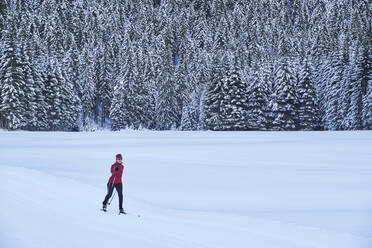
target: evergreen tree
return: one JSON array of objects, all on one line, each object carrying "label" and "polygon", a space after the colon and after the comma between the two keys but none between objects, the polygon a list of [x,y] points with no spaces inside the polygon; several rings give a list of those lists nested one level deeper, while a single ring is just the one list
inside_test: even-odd
[{"label": "evergreen tree", "polygon": [[[370,52],[370,7],[368,1],[240,1],[159,1],[126,1],[111,0],[91,1],[30,0],[26,1],[6,1],[0,5],[0,43],[6,43],[11,33],[14,45],[14,51],[19,50],[20,74],[26,84],[18,94],[24,94],[18,105],[26,108],[18,128],[31,130],[48,128],[46,115],[51,103],[50,96],[44,95],[51,88],[42,81],[48,77],[48,60],[54,60],[58,64],[60,76],[52,75],[58,82],[59,94],[70,92],[71,84],[79,102],[70,108],[80,109],[79,125],[90,129],[92,125],[104,127],[109,123],[110,108],[113,97],[113,87],[119,75],[124,75],[123,70],[129,47],[135,48],[131,59],[137,64],[129,81],[124,80],[125,92],[134,104],[126,103],[130,116],[129,126],[146,126],[153,129],[165,129],[170,125],[177,128],[183,128],[186,116],[194,112],[204,121],[199,121],[205,128],[219,130],[238,128],[224,122],[236,118],[226,111],[234,111],[230,102],[234,97],[222,86],[232,84],[230,68],[221,70],[221,78],[217,79],[214,71],[220,66],[216,59],[226,58],[233,50],[239,71],[247,71],[257,65],[262,65],[260,81],[266,82],[259,86],[268,89],[267,109],[260,111],[261,99],[254,103],[253,96],[249,102],[257,113],[265,112],[267,129],[285,130],[294,128],[287,121],[293,120],[298,129],[307,124],[299,120],[301,114],[292,116],[291,106],[300,107],[290,99],[281,99],[276,82],[274,91],[271,85],[276,76],[263,71],[280,63],[284,58],[293,58],[290,62],[300,60],[306,53],[313,67],[309,77],[315,88],[320,127],[331,130],[368,128],[369,108]],[[69,111],[65,108],[58,119],[62,122],[53,124],[53,129],[64,130],[72,128],[62,117]],[[221,91],[212,97],[210,90],[219,87],[215,80],[221,80]],[[204,97],[199,105],[190,98],[190,92],[195,92],[196,98]],[[5,82],[0,80],[0,103],[7,101],[2,98]],[[258,84],[250,84],[249,92],[259,92]],[[246,125],[247,129],[263,129],[254,123]],[[61,106],[72,100],[60,95]],[[10,50],[0,44],[1,57]],[[1,126],[5,124],[5,117],[0,110]],[[0,69],[0,73],[4,79],[6,68]],[[242,78],[242,83],[250,83],[251,79]],[[159,107],[172,102],[172,107]],[[292,92],[290,84],[284,91]],[[292,76],[296,79],[298,66]],[[214,109],[217,105],[221,107],[218,111]],[[26,56],[22,55],[22,46]],[[222,100],[217,104],[219,96]]]},{"label": "evergreen tree", "polygon": [[247,103],[248,99],[247,94],[247,86],[245,82],[241,79],[240,72],[237,65],[237,61],[233,61],[230,65],[228,72],[222,80],[224,97],[222,101],[223,108],[222,109],[222,126],[223,130],[246,130],[247,114]]},{"label": "evergreen tree", "polygon": [[299,73],[299,79],[297,89],[297,100],[298,98],[297,115],[298,127],[302,130],[313,130],[317,128],[318,124],[318,120],[316,99],[316,95],[313,81],[311,81],[312,78],[309,63],[306,58],[302,63]]},{"label": "evergreen tree", "polygon": [[10,38],[5,42],[3,56],[1,59],[1,72],[2,74],[0,80],[2,82],[1,95],[0,111],[2,118],[2,127],[13,130],[25,127],[28,123],[25,114],[27,107],[26,102],[31,99],[25,99],[25,90],[28,89],[26,80],[24,77],[24,68],[21,59],[20,49],[15,44],[14,39]]},{"label": "evergreen tree", "polygon": [[114,56],[112,52],[109,48],[106,48],[105,51],[103,58],[104,58],[102,66],[102,80],[100,86],[98,90],[102,107],[101,124],[102,128],[105,124],[106,120],[109,116],[113,89],[113,83],[116,79],[116,76],[114,70]]},{"label": "evergreen tree", "polygon": [[188,100],[187,100],[182,112],[181,129],[182,130],[198,130],[200,124],[199,123],[200,114],[199,110],[200,108],[200,97],[198,94],[198,90],[194,90],[190,95]]},{"label": "evergreen tree", "polygon": [[150,100],[148,90],[145,86],[144,82],[138,71],[134,71],[133,76],[128,86],[127,91],[128,98],[126,104],[128,108],[128,112],[131,117],[131,121],[130,124],[133,128],[137,129],[141,127],[149,127],[149,117],[147,111],[149,107],[149,102]]},{"label": "evergreen tree", "polygon": [[273,88],[275,79],[275,75],[274,66],[272,63],[266,63],[262,65],[261,64],[262,69],[260,72],[260,79],[262,83],[262,86],[267,95],[267,99],[266,97],[267,102],[265,108],[265,113],[266,125],[265,130],[273,130],[274,128],[273,124],[275,117],[275,111],[273,111],[275,106],[276,106],[275,101],[276,99],[275,94]]},{"label": "evergreen tree", "polygon": [[168,77],[164,77],[159,86],[158,97],[156,105],[156,109],[157,129],[160,130],[168,130],[176,127],[177,123],[177,118],[176,105],[177,107],[176,97],[175,84],[173,79]]},{"label": "evergreen tree", "polygon": [[124,102],[126,101],[124,93],[125,93],[125,89],[124,82],[122,81],[118,81],[114,88],[113,98],[112,101],[110,109],[110,119],[111,129],[115,131],[122,130],[120,129],[125,129],[128,125],[128,120],[126,119],[128,115],[129,114],[123,111],[125,111]]},{"label": "evergreen tree", "polygon": [[297,111],[296,113],[297,98],[296,100],[295,84],[296,86],[295,78],[286,58],[283,58],[276,72],[275,81],[275,101],[273,111],[274,109],[274,117],[273,126],[275,130],[296,130],[296,122],[295,122]]},{"label": "evergreen tree", "polygon": [[223,86],[224,68],[221,61],[217,61],[220,63],[215,63],[215,67],[212,71],[212,78],[207,87],[205,95],[203,101],[203,122],[206,129],[213,130],[222,130],[222,121],[221,119],[222,115],[223,101],[222,103],[224,97]]},{"label": "evergreen tree", "polygon": [[358,88],[360,84],[360,88],[362,95],[360,100],[360,94],[356,100],[357,104],[357,112],[361,114],[361,120],[362,128],[372,130],[372,63],[371,46],[366,40],[361,46],[357,53],[355,65],[354,80]]},{"label": "evergreen tree", "polygon": [[[158,52],[161,58],[161,63],[158,69],[156,77],[157,85],[156,100],[156,129],[161,130],[167,130],[175,128],[178,124],[179,118],[177,103],[176,88],[176,81],[173,68],[173,62],[171,51],[167,49],[167,41],[162,37],[159,42],[158,47]],[[165,32],[170,30],[166,30]]]},{"label": "evergreen tree", "polygon": [[61,99],[61,119],[60,126],[62,130],[71,130],[78,131],[78,119],[80,110],[79,100],[77,95],[73,88],[73,84],[68,78],[65,71],[59,68],[61,71],[57,73],[62,76],[60,77],[61,81],[60,83]]},{"label": "evergreen tree", "polygon": [[37,113],[36,90],[37,85],[38,86],[34,80],[35,76],[35,72],[31,65],[30,60],[28,56],[29,52],[26,51],[30,49],[28,49],[27,44],[22,44],[20,48],[21,64],[22,68],[23,78],[25,82],[24,92],[24,96],[22,100],[25,104],[25,111],[23,114],[26,120],[28,129],[35,127],[38,125],[37,118],[36,112]]},{"label": "evergreen tree", "polygon": [[47,109],[44,92],[45,92],[45,86],[43,81],[42,74],[43,69],[40,69],[44,66],[41,59],[40,49],[36,40],[35,35],[33,38],[34,42],[28,43],[28,48],[26,51],[27,56],[29,59],[31,69],[33,84],[34,82],[35,97],[34,101],[36,105],[36,110],[35,114],[36,122],[33,126],[30,122],[31,128],[30,126],[31,130],[44,130],[48,127],[47,113]]},{"label": "evergreen tree", "polygon": [[45,98],[46,107],[48,124],[47,123],[47,128],[54,131],[56,130],[60,130],[61,126],[62,112],[62,106],[61,85],[62,81],[61,77],[58,63],[55,58],[50,58],[48,62],[46,70],[43,74],[43,81],[45,86],[43,94],[44,94]]},{"label": "evergreen tree", "polygon": [[265,83],[262,79],[259,74],[259,69],[256,65],[249,73],[248,79],[249,81],[248,93],[247,114],[247,130],[265,130],[267,125],[267,121],[266,117],[268,104],[267,101],[268,90]]},{"label": "evergreen tree", "polygon": [[329,130],[340,130],[342,127],[341,103],[341,95],[342,89],[343,83],[342,85],[344,73],[343,57],[342,53],[338,52],[332,59],[329,68],[327,68],[326,83],[325,107],[325,111],[324,120],[325,128]]},{"label": "evergreen tree", "polygon": [[371,79],[368,83],[367,87],[367,91],[366,94],[363,99],[363,122],[364,128],[368,130],[372,130],[372,84]]},{"label": "evergreen tree", "polygon": [[361,88],[363,96],[362,99],[362,111],[361,115],[362,115],[363,128],[365,129],[372,130],[372,61],[371,46],[369,42],[364,42],[359,54],[357,61],[357,67],[358,69],[356,74],[356,78],[357,82],[361,84]]},{"label": "evergreen tree", "polygon": [[181,130],[188,131],[193,130],[194,126],[193,128],[192,117],[192,107],[191,109],[190,105],[186,105],[183,110],[182,113],[181,126]]},{"label": "evergreen tree", "polygon": [[96,116],[94,115],[96,99],[96,83],[94,69],[94,59],[92,52],[86,50],[86,55],[87,63],[83,73],[84,77],[82,88],[82,99],[83,121],[83,127],[87,130],[92,129],[93,121]]}]

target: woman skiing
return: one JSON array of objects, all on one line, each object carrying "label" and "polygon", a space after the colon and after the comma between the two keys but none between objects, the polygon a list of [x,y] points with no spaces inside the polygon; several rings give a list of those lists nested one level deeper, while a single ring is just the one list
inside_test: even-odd
[{"label": "woman skiing", "polygon": [[122,175],[124,167],[122,163],[122,155],[117,153],[116,157],[116,161],[111,167],[111,172],[112,174],[107,184],[107,188],[108,192],[103,202],[103,211],[107,211],[107,204],[112,194],[115,187],[119,197],[119,210],[120,210],[119,214],[126,214],[124,211],[122,204],[123,206],[122,179]]}]

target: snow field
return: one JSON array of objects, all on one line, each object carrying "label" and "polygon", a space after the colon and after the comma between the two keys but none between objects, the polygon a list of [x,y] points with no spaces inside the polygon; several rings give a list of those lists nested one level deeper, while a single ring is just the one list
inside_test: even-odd
[{"label": "snow field", "polygon": [[[31,247],[95,247],[124,245],[130,247],[281,247],[331,247],[366,248],[372,246],[372,202],[371,198],[372,174],[372,132],[150,132],[125,131],[119,132],[75,133],[51,132],[0,132],[0,194],[2,199],[0,207],[0,247],[8,248]],[[118,201],[115,197],[107,214],[99,211],[106,192],[106,185],[115,154],[121,152],[124,156],[124,208],[129,214],[125,216],[118,216]]]}]

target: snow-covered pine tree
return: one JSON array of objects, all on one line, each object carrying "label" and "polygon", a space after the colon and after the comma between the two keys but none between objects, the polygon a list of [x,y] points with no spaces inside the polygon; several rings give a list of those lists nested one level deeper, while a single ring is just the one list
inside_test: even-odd
[{"label": "snow-covered pine tree", "polygon": [[188,98],[190,97],[187,92],[189,92],[190,85],[188,85],[187,76],[188,78],[187,72],[188,74],[187,67],[185,61],[178,61],[179,64],[175,66],[175,76],[174,74],[176,85],[175,90],[176,94],[177,108],[177,122],[176,126],[178,127],[181,125],[184,108],[187,104]]},{"label": "snow-covered pine tree", "polygon": [[325,103],[324,124],[326,129],[331,130],[339,130],[342,128],[341,104],[341,96],[343,77],[344,73],[343,56],[342,52],[338,51],[332,56],[331,62],[326,64],[330,66],[326,68],[326,73],[325,77],[326,83],[326,88],[325,99],[324,97]]},{"label": "snow-covered pine tree", "polygon": [[[4,74],[3,73],[3,64],[4,63],[0,62],[0,105],[2,102],[2,91],[3,83],[2,79]],[[3,58],[4,56],[3,51],[4,53],[4,43],[0,38],[0,58]],[[3,128],[3,124],[4,122],[2,113],[0,110],[0,128]],[[1,34],[0,32],[0,36],[1,38]],[[0,24],[1,26],[1,22]]]},{"label": "snow-covered pine tree", "polygon": [[297,101],[295,89],[296,82],[294,77],[293,72],[286,58],[282,58],[278,67],[276,71],[275,78],[275,91],[274,89],[275,97],[275,101],[273,111],[274,111],[273,116],[274,114],[273,126],[274,130],[297,130],[295,119],[296,121],[296,107]]},{"label": "snow-covered pine tree", "polygon": [[222,88],[223,92],[222,109],[221,117],[222,121],[222,129],[225,130],[234,130],[232,131],[244,130],[246,129],[247,117],[247,103],[248,99],[247,84],[241,79],[240,72],[236,59],[229,59],[229,67],[227,73],[222,80]]},{"label": "snow-covered pine tree", "polygon": [[361,85],[363,97],[362,100],[363,107],[362,108],[362,119],[363,129],[372,130],[372,62],[371,45],[369,42],[365,41],[363,44],[362,48],[357,59],[357,66],[359,73],[357,77],[358,81]]},{"label": "snow-covered pine tree", "polygon": [[312,79],[310,67],[308,60],[306,58],[301,63],[299,72],[298,76],[297,95],[298,102],[297,109],[297,114],[298,128],[302,130],[312,130],[317,129],[319,124],[318,120],[317,107],[315,88]]},{"label": "snow-covered pine tree", "polygon": [[203,121],[205,128],[211,130],[222,130],[222,119],[221,121],[222,107],[223,109],[222,102],[224,97],[223,86],[223,78],[225,73],[223,63],[223,61],[218,59],[217,55],[215,61],[211,74],[211,81],[207,84],[206,91],[203,97],[203,112],[202,110]]},{"label": "snow-covered pine tree", "polygon": [[130,123],[129,123],[132,128],[137,129],[143,127],[148,127],[150,122],[148,110],[149,110],[150,99],[148,90],[145,86],[144,78],[143,74],[139,71],[140,69],[140,59],[139,57],[131,70],[129,82],[126,86],[127,101],[124,103],[127,109],[130,119]]},{"label": "snow-covered pine tree", "polygon": [[117,131],[123,129],[124,129],[128,126],[128,122],[127,117],[128,117],[128,113],[124,112],[126,108],[124,106],[124,101],[126,101],[125,96],[125,88],[124,81],[120,80],[122,81],[118,81],[114,87],[113,91],[113,98],[111,103],[110,112],[110,122],[111,128],[113,131]]},{"label": "snow-covered pine tree", "polygon": [[23,43],[20,45],[21,67],[22,65],[23,78],[25,82],[25,86],[23,89],[24,93],[24,97],[21,101],[25,103],[25,109],[24,116],[27,122],[26,128],[30,129],[37,126],[37,118],[36,114],[37,110],[36,93],[36,88],[37,86],[34,80],[35,73],[33,68],[30,62],[29,53],[28,43]]},{"label": "snow-covered pine tree", "polygon": [[85,54],[86,65],[83,72],[82,97],[83,122],[83,127],[85,130],[89,130],[93,128],[94,113],[94,109],[96,101],[96,84],[94,66],[94,60],[93,51],[87,50]]},{"label": "snow-covered pine tree", "polygon": [[75,39],[74,39],[72,43],[71,47],[65,59],[65,65],[63,65],[67,68],[67,72],[69,76],[70,80],[73,84],[73,88],[75,92],[76,95],[78,96],[80,108],[81,108],[81,103],[83,83],[83,74],[82,57],[83,57],[78,50],[78,48]]},{"label": "snow-covered pine tree", "polygon": [[155,100],[154,96],[156,91],[156,80],[154,75],[156,74],[155,70],[156,64],[152,64],[151,51],[146,51],[149,53],[145,57],[144,62],[143,71],[140,72],[141,77],[140,78],[143,87],[146,93],[144,96],[147,102],[143,107],[143,112],[144,116],[142,118],[144,123],[143,127],[150,129],[155,128]]},{"label": "snow-covered pine tree", "polygon": [[340,120],[342,130],[350,130],[354,129],[356,119],[352,111],[355,111],[355,106],[352,106],[352,99],[353,91],[358,89],[354,88],[352,76],[353,72],[353,63],[352,61],[355,53],[353,48],[350,49],[349,40],[341,38],[342,42],[340,42],[342,46],[341,47],[343,56],[342,59],[343,68],[342,72],[342,76],[340,84],[341,87],[340,92],[340,116],[341,122]]},{"label": "snow-covered pine tree", "polygon": [[46,70],[43,74],[43,82],[45,86],[44,91],[47,115],[48,125],[48,130],[60,130],[61,126],[62,106],[61,86],[62,82],[62,77],[60,73],[58,62],[55,58],[49,58],[47,64]]},{"label": "snow-covered pine tree", "polygon": [[24,68],[22,63],[20,50],[14,40],[14,36],[8,36],[3,45],[3,55],[1,59],[1,76],[0,80],[2,83],[1,96],[0,111],[2,118],[2,126],[7,129],[13,130],[25,127],[28,123],[25,114],[27,108],[26,101],[30,99],[25,99],[25,90],[27,86],[24,76]]},{"label": "snow-covered pine tree", "polygon": [[197,130],[199,127],[199,121],[200,115],[199,111],[200,105],[200,89],[195,89],[189,96],[189,98],[184,106],[182,114],[181,127],[180,125],[181,130]]},{"label": "snow-covered pine tree", "polygon": [[[330,61],[322,57],[320,57],[319,53],[315,52],[314,56],[311,61],[308,61],[311,66],[311,78],[310,80],[314,83],[314,87],[316,95],[316,100],[317,104],[319,129],[324,130],[325,116],[325,100],[327,87],[327,81],[326,77],[327,73],[326,73],[329,67]],[[317,50],[316,46],[313,50]]]},{"label": "snow-covered pine tree", "polygon": [[166,77],[162,77],[162,81],[158,83],[159,85],[158,97],[156,107],[157,130],[168,130],[176,127],[177,121],[177,114],[176,103],[177,105],[176,97],[175,84],[174,80],[170,77],[164,76]]},{"label": "snow-covered pine tree", "polygon": [[41,51],[38,45],[37,37],[34,35],[32,39],[27,44],[27,49],[25,50],[29,65],[30,65],[30,69],[35,95],[34,102],[36,105],[34,114],[36,122],[34,123],[29,123],[29,130],[44,130],[48,127],[47,114],[44,92],[45,92],[45,87],[42,76],[42,66],[43,66],[41,58]]},{"label": "snow-covered pine tree", "polygon": [[177,106],[176,87],[176,83],[175,81],[171,51],[167,50],[167,47],[165,37],[161,37],[158,41],[157,48],[157,52],[161,59],[161,63],[155,76],[157,81],[156,118],[156,129],[161,130],[168,130],[176,127],[178,119]]},{"label": "snow-covered pine tree", "polygon": [[362,101],[363,97],[362,88],[362,84],[360,78],[361,72],[357,62],[360,48],[354,44],[351,49],[350,64],[347,68],[348,74],[344,73],[346,78],[347,75],[346,81],[348,84],[346,88],[347,92],[348,99],[343,99],[348,103],[346,111],[344,111],[343,120],[343,127],[348,130],[356,130],[362,128],[362,111],[363,105]]},{"label": "snow-covered pine tree", "polygon": [[61,91],[61,120],[60,124],[62,130],[66,130],[68,131],[72,130],[76,131],[79,129],[78,124],[78,120],[79,114],[81,110],[78,97],[73,87],[73,83],[69,79],[64,68],[57,68],[60,70],[58,73],[61,77],[60,89]]},{"label": "snow-covered pine tree", "polygon": [[267,102],[265,108],[265,113],[266,125],[265,130],[272,130],[274,129],[273,124],[275,117],[273,109],[274,109],[276,99],[273,88],[275,79],[275,64],[271,62],[267,63],[265,63],[261,64],[260,76],[260,80],[262,83],[263,88],[267,95]]},{"label": "snow-covered pine tree", "polygon": [[265,83],[260,76],[260,73],[258,65],[255,65],[248,73],[248,91],[247,114],[247,122],[246,126],[248,130],[266,130],[267,122],[266,116],[268,103],[267,104],[268,90]]},{"label": "snow-covered pine tree", "polygon": [[363,99],[363,113],[362,111],[363,117],[363,123],[364,129],[371,130],[372,130],[372,80],[369,80],[367,87],[367,91],[366,94]]},{"label": "snow-covered pine tree", "polygon": [[102,79],[100,85],[98,89],[99,98],[102,106],[101,122],[101,126],[104,127],[110,113],[111,99],[112,101],[113,91],[113,82],[115,82],[116,78],[116,76],[114,70],[115,69],[114,62],[114,56],[112,51],[108,45],[104,50],[103,62],[102,67]]},{"label": "snow-covered pine tree", "polygon": [[191,104],[188,104],[184,106],[182,113],[181,124],[180,129],[184,131],[188,131],[193,130],[193,125],[191,115],[192,117],[192,111]]}]

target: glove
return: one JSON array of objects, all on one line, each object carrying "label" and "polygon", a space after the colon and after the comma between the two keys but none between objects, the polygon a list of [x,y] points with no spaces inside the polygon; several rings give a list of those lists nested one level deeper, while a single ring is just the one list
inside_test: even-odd
[{"label": "glove", "polygon": [[118,171],[118,167],[117,168],[116,166],[115,171]]}]

